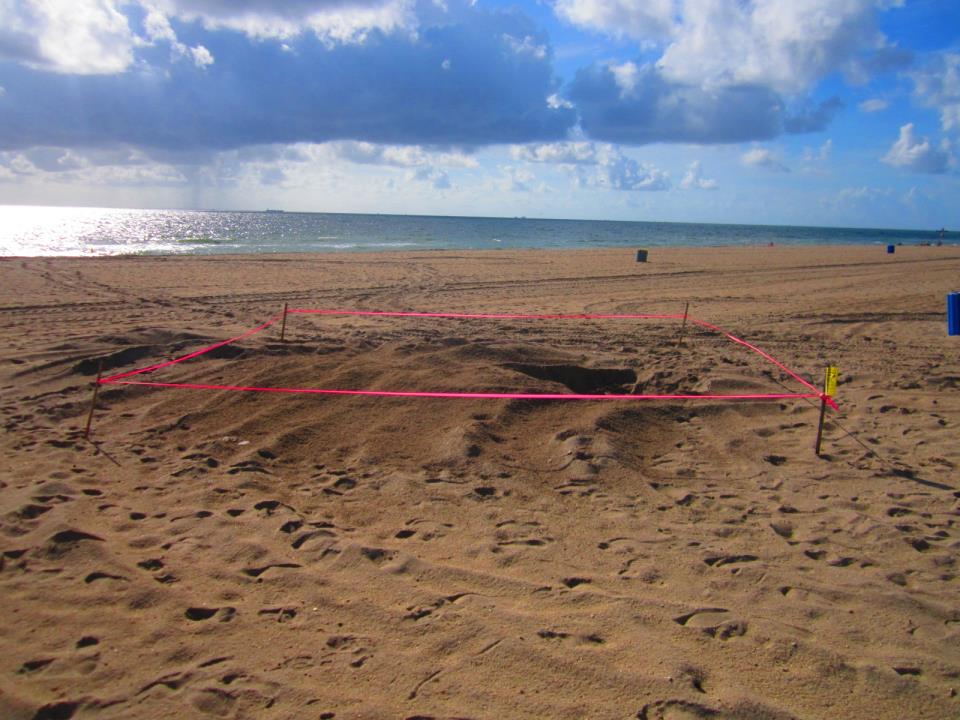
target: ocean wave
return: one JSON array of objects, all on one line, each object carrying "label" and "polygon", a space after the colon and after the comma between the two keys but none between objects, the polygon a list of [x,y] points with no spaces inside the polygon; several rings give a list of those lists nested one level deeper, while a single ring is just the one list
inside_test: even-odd
[{"label": "ocean wave", "polygon": [[179,245],[220,245],[225,242],[222,240],[210,237],[188,237],[184,238],[180,238],[173,241]]},{"label": "ocean wave", "polygon": [[346,250],[360,248],[389,248],[412,247],[422,247],[423,243],[411,242],[356,242],[348,243],[331,243],[318,246],[322,249],[329,249]]}]

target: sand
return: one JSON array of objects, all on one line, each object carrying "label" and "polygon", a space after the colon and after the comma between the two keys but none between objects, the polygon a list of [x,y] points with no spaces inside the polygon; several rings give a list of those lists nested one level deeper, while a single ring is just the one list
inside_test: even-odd
[{"label": "sand", "polygon": [[[960,588],[956,568],[960,534],[960,338],[946,335],[945,294],[960,285],[960,249],[953,247],[759,248],[654,249],[645,265],[623,250],[462,252],[322,256],[6,259],[0,261],[2,464],[0,478],[0,715],[4,718],[754,718],[960,718]],[[429,400],[253,394],[104,386],[88,443],[82,432],[98,358],[115,373],[177,356],[252,328],[278,312],[285,301],[292,307],[473,312],[683,313],[683,308],[758,345],[818,385],[829,361],[840,367],[839,412],[829,411],[821,458],[814,455],[818,401],[708,402]],[[382,319],[289,316],[284,344],[277,328],[154,375],[156,380],[397,390],[777,393],[804,391],[778,368],[715,333],[691,327],[679,346],[677,322]]]}]

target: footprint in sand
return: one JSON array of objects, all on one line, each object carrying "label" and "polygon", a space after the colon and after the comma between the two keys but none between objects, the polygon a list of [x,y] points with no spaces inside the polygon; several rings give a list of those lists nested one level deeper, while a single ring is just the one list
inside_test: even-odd
[{"label": "footprint in sand", "polygon": [[710,718],[721,720],[722,716],[720,712],[707,706],[683,700],[662,700],[647,704],[637,714],[638,720],[702,720]]},{"label": "footprint in sand", "polygon": [[413,518],[405,523],[406,527],[399,530],[395,533],[394,537],[398,539],[408,539],[415,536],[421,541],[426,542],[445,537],[455,526],[448,522],[439,523],[417,518]]},{"label": "footprint in sand", "polygon": [[80,702],[70,701],[62,701],[44,705],[38,709],[36,713],[33,717],[33,720],[67,720],[73,716],[80,705]]},{"label": "footprint in sand", "polygon": [[360,549],[361,555],[370,561],[378,565],[381,565],[392,560],[395,556],[394,552],[382,548],[362,547]]},{"label": "footprint in sand", "polygon": [[273,474],[263,466],[263,464],[256,460],[247,460],[233,464],[227,471],[228,474],[233,475],[244,473],[256,473],[268,475]]},{"label": "footprint in sand", "polygon": [[334,652],[325,653],[324,657],[328,658],[343,654],[347,656],[349,667],[358,668],[363,666],[372,656],[368,649],[364,646],[361,639],[355,636],[349,635],[334,635],[327,638],[325,645]]},{"label": "footprint in sand", "polygon": [[542,527],[538,521],[520,521],[508,520],[497,523],[494,535],[498,546],[510,546],[514,545],[538,547],[544,546],[553,541],[552,537],[544,535]]},{"label": "footprint in sand", "polygon": [[44,669],[49,665],[54,662],[54,658],[45,658],[23,662],[17,673],[22,675],[35,673]]},{"label": "footprint in sand", "polygon": [[300,529],[304,524],[302,520],[297,519],[288,521],[281,526],[279,530],[284,533],[290,534]]},{"label": "footprint in sand", "polygon": [[[328,552],[336,552],[335,546],[338,537],[331,523],[320,522],[307,524],[314,529],[306,531],[298,535],[291,543],[291,547],[298,550],[302,549],[321,550],[325,556]],[[297,526],[285,531],[281,527],[281,531],[294,533],[301,526]]]},{"label": "footprint in sand", "polygon": [[196,709],[205,714],[221,717],[228,716],[232,711],[237,699],[232,693],[216,688],[204,688],[191,695],[190,702]]},{"label": "footprint in sand", "polygon": [[274,568],[292,568],[294,569],[303,567],[299,564],[293,563],[273,563],[260,567],[244,568],[242,572],[248,576],[260,579],[268,571]]},{"label": "footprint in sand", "polygon": [[715,555],[704,558],[703,562],[709,566],[714,567],[719,567],[730,564],[743,563],[756,561],[759,559],[756,555],[742,554],[740,555]]},{"label": "footprint in sand", "polygon": [[95,535],[74,529],[68,529],[59,532],[50,537],[43,547],[42,552],[50,558],[59,558],[67,554],[84,542],[105,542],[103,538]]},{"label": "footprint in sand", "polygon": [[[570,633],[545,629],[537,630],[537,636],[545,640],[566,640],[574,637]],[[596,633],[582,635],[576,636],[575,639],[583,644],[600,645],[606,642],[602,636]]]},{"label": "footprint in sand", "polygon": [[277,500],[266,500],[258,502],[254,505],[254,509],[260,512],[263,517],[268,517],[279,511],[281,508],[296,514],[296,510],[290,506]]},{"label": "footprint in sand", "polygon": [[15,514],[21,519],[28,520],[33,520],[48,512],[54,508],[48,505],[28,504],[19,509]]},{"label": "footprint in sand", "polygon": [[747,633],[748,627],[745,621],[731,618],[728,611],[723,608],[701,608],[672,619],[677,623],[685,627],[697,629],[709,636],[722,640],[727,640],[733,637],[743,636]]},{"label": "footprint in sand", "polygon": [[290,607],[273,607],[271,608],[264,608],[258,611],[258,616],[271,617],[279,623],[285,623],[294,619],[297,615],[297,609]]},{"label": "footprint in sand", "polygon": [[794,529],[793,524],[785,521],[777,521],[770,523],[771,529],[779,536],[789,541],[793,537]]},{"label": "footprint in sand", "polygon": [[88,584],[92,583],[98,580],[111,580],[128,581],[128,579],[124,577],[104,572],[97,571],[90,573],[84,578],[84,582]]},{"label": "footprint in sand", "polygon": [[214,617],[218,617],[220,622],[230,622],[236,614],[236,609],[232,607],[216,607],[212,608],[202,607],[191,607],[186,610],[184,614],[187,619],[195,622],[199,622],[209,620]]},{"label": "footprint in sand", "polygon": [[178,690],[186,684],[192,677],[192,673],[188,672],[173,672],[153,680],[138,691],[137,695],[143,694],[156,687],[162,686],[174,691]]}]

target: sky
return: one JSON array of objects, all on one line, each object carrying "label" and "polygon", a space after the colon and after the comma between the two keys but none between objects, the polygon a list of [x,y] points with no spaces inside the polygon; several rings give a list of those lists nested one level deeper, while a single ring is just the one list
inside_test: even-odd
[{"label": "sky", "polygon": [[960,228],[960,5],[956,0],[273,0],[0,0],[0,204],[342,212],[915,228]]}]

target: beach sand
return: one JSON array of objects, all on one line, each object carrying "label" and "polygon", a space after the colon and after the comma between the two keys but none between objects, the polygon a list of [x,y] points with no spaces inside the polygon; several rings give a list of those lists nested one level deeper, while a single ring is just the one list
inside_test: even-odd
[{"label": "beach sand", "polygon": [[[946,334],[945,295],[960,283],[960,248],[809,247],[653,249],[646,264],[626,250],[0,260],[2,463],[0,486],[0,716],[7,718],[628,718],[684,720],[695,718],[960,718],[960,473],[960,339]],[[540,313],[681,313],[685,310],[757,345],[819,387],[827,363],[840,366],[839,411],[828,410],[822,457],[813,452],[820,401],[567,402],[315,396],[102,386],[90,444],[82,436],[98,359],[113,373],[159,362],[239,334],[277,315],[285,301],[293,308]],[[484,392],[799,393],[806,389],[767,360],[715,333],[690,325],[680,345],[678,321],[463,320],[289,315],[283,344],[276,325],[236,344],[151,374],[153,380],[241,385]]]}]

